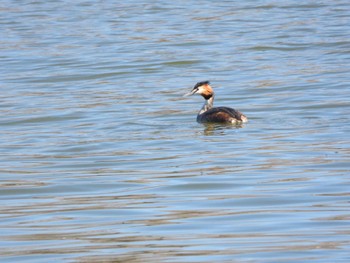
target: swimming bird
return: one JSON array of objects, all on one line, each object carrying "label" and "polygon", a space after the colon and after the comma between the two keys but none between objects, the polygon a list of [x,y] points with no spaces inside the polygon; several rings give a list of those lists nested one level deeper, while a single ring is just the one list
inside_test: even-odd
[{"label": "swimming bird", "polygon": [[227,107],[213,107],[214,96],[214,92],[211,86],[209,81],[203,81],[195,84],[195,85],[191,92],[184,95],[185,96],[189,96],[194,94],[198,94],[202,96],[205,100],[205,102],[203,106],[199,112],[197,116],[197,122],[204,123],[212,122],[217,123],[226,123],[239,124],[244,123],[248,121],[248,119],[245,115],[238,111],[234,109]]}]

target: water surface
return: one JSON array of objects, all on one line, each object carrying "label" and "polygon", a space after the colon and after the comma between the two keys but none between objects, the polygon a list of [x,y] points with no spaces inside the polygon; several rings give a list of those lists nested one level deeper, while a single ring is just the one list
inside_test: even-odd
[{"label": "water surface", "polygon": [[[1,130],[0,134],[1,222],[0,256],[2,262],[203,262],[349,262],[350,238],[349,190],[350,152],[350,76],[350,4],[346,1],[227,1],[216,3],[209,1],[148,2],[127,0],[124,4],[113,1],[5,1],[0,4],[1,49],[0,92]],[[250,121],[242,127],[198,124],[194,119],[203,102],[201,97],[182,98],[196,82],[210,79],[216,93],[215,105],[230,106],[245,112]]]}]

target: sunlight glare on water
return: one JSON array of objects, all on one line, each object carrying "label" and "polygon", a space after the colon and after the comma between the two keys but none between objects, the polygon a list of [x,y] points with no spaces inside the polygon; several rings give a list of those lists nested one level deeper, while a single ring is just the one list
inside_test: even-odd
[{"label": "sunlight glare on water", "polygon": [[[120,3],[113,1],[4,1],[0,3],[1,48],[0,93],[1,129],[0,138],[1,216],[0,262],[273,262],[348,262],[350,246],[349,181],[350,163],[349,117],[350,113],[350,39],[350,3],[346,1],[226,1],[218,3],[210,1],[151,2],[131,1]],[[210,80],[216,93],[215,105],[234,107],[248,116],[249,122],[241,127],[196,123],[196,115],[203,102],[200,96],[182,97],[199,81]]]}]

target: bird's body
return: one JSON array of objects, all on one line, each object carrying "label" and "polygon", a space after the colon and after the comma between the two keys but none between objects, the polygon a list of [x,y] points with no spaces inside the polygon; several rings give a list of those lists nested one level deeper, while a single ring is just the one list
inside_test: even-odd
[{"label": "bird's body", "polygon": [[211,122],[228,123],[232,123],[247,122],[247,118],[240,112],[231,108],[227,107],[214,107],[203,113],[197,115],[197,121],[202,123],[205,122]]},{"label": "bird's body", "polygon": [[194,87],[190,93],[186,94],[187,95],[199,94],[206,100],[202,108],[199,112],[197,116],[197,121],[201,123],[206,123],[210,122],[215,123],[227,123],[238,124],[243,123],[248,121],[247,117],[240,112],[234,109],[227,107],[213,107],[214,95],[214,91],[210,85],[209,81],[205,81],[201,82],[198,82]]}]

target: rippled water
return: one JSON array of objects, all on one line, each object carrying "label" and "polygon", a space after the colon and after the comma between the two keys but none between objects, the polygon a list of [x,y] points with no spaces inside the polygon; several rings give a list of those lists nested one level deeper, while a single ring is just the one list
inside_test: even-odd
[{"label": "rippled water", "polygon": [[[176,1],[128,1],[121,3],[114,1],[4,1],[0,3],[1,112],[0,153],[1,192],[0,251],[1,262],[290,262],[346,262],[350,260],[349,174],[350,170],[350,64],[350,5],[348,1]],[[247,115],[250,122],[242,127],[197,124],[195,115],[204,101],[199,97],[182,98],[196,82],[210,79],[216,92],[216,105],[235,107]]]}]

